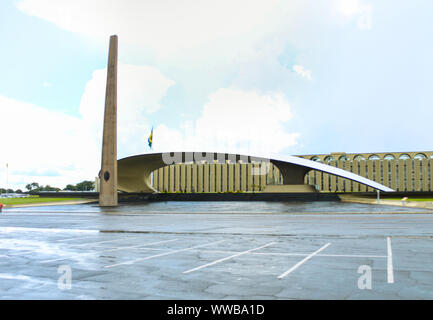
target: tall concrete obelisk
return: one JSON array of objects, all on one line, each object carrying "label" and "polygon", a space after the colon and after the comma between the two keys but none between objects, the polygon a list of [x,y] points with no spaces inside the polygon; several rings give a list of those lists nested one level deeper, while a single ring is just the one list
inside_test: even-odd
[{"label": "tall concrete obelisk", "polygon": [[118,206],[117,187],[117,67],[118,45],[118,39],[117,35],[112,35],[110,38],[107,74],[106,92],[103,133],[102,154],[101,169],[99,173],[100,182],[99,203],[100,206]]}]

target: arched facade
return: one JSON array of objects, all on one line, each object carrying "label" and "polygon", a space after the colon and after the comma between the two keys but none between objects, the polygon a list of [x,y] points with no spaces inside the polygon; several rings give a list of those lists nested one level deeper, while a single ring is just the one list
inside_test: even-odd
[{"label": "arched facade", "polygon": [[[389,187],[397,191],[433,191],[433,151],[418,151],[416,152],[395,152],[373,153],[340,153],[322,154],[300,155],[302,157],[310,159],[313,157],[319,161],[332,157],[335,159],[341,159],[344,155],[347,161],[331,161],[329,165],[338,167],[370,179]],[[327,191],[361,192],[368,191],[373,191],[373,189],[350,181],[329,176],[329,175],[311,171],[306,177],[306,182],[318,186],[320,190]]]},{"label": "arched facade", "polygon": [[[279,158],[268,159],[264,157],[255,157],[242,155],[221,153],[185,152],[177,153],[161,153],[137,155],[118,160],[118,189],[127,192],[156,192],[154,171],[170,167],[172,168],[164,178],[167,186],[171,186],[169,191],[178,191],[189,181],[193,182],[194,178],[188,177],[185,166],[193,162],[192,166],[197,169],[202,165],[207,165],[206,170],[202,175],[196,173],[197,185],[194,191],[205,192],[222,192],[226,191],[218,188],[218,181],[224,183],[225,177],[229,177],[227,182],[230,186],[230,173],[218,172],[216,165],[222,165],[221,171],[231,162],[238,178],[232,181],[236,186],[236,181],[239,181],[236,190],[243,191],[242,184],[242,179],[248,179],[267,176],[271,173],[271,166],[278,169],[280,176],[279,183],[266,185],[263,191],[276,192],[305,192],[314,190],[314,185],[305,182],[307,173],[312,170],[362,184],[368,187],[384,191],[393,191],[393,189],[344,169],[300,157],[290,156]],[[211,185],[214,181],[214,188],[205,187],[205,184]],[[158,187],[159,191],[167,191],[169,190]],[[257,185],[253,181],[252,185],[254,189]],[[200,164],[203,160],[207,164]],[[226,167],[229,171],[232,167]],[[179,169],[175,171],[177,165]],[[158,174],[156,180],[160,178]]]}]

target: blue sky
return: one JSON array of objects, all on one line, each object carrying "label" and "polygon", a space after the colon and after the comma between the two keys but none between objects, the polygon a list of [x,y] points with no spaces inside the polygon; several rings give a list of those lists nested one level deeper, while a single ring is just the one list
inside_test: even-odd
[{"label": "blue sky", "polygon": [[9,187],[17,188],[34,181],[61,187],[87,179],[94,179],[99,169],[108,39],[111,34],[119,35],[119,157],[147,152],[146,139],[153,125],[155,151],[182,150],[198,150],[276,154],[307,154],[337,152],[385,152],[433,150],[429,123],[433,117],[433,44],[431,40],[433,3],[429,1],[312,0],[308,1],[160,1],[116,0],[110,1],[18,0],[0,2],[0,35],[3,44],[0,51],[0,107],[2,147],[0,154],[0,186],[6,186],[6,162],[9,166],[7,181]]}]

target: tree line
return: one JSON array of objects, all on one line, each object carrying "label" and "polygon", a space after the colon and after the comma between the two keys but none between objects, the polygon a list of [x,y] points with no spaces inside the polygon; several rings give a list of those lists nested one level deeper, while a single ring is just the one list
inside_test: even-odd
[{"label": "tree line", "polygon": [[[26,188],[28,192],[36,192],[49,191],[53,192],[64,191],[93,191],[95,187],[93,181],[89,181],[85,180],[75,185],[71,184],[65,185],[67,186],[63,189],[59,188],[48,185],[43,186],[36,182],[33,182],[26,185]],[[0,188],[0,194],[3,193],[22,193],[24,192],[20,189],[16,189],[18,190]]]}]

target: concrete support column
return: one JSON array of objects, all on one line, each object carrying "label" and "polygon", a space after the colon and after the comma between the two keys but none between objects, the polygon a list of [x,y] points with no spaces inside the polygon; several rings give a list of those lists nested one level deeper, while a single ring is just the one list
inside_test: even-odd
[{"label": "concrete support column", "polygon": [[108,64],[107,71],[106,96],[105,101],[104,124],[103,133],[102,154],[101,169],[99,173],[100,182],[99,205],[102,206],[118,206],[117,187],[117,73],[118,39],[116,35],[110,36]]}]

